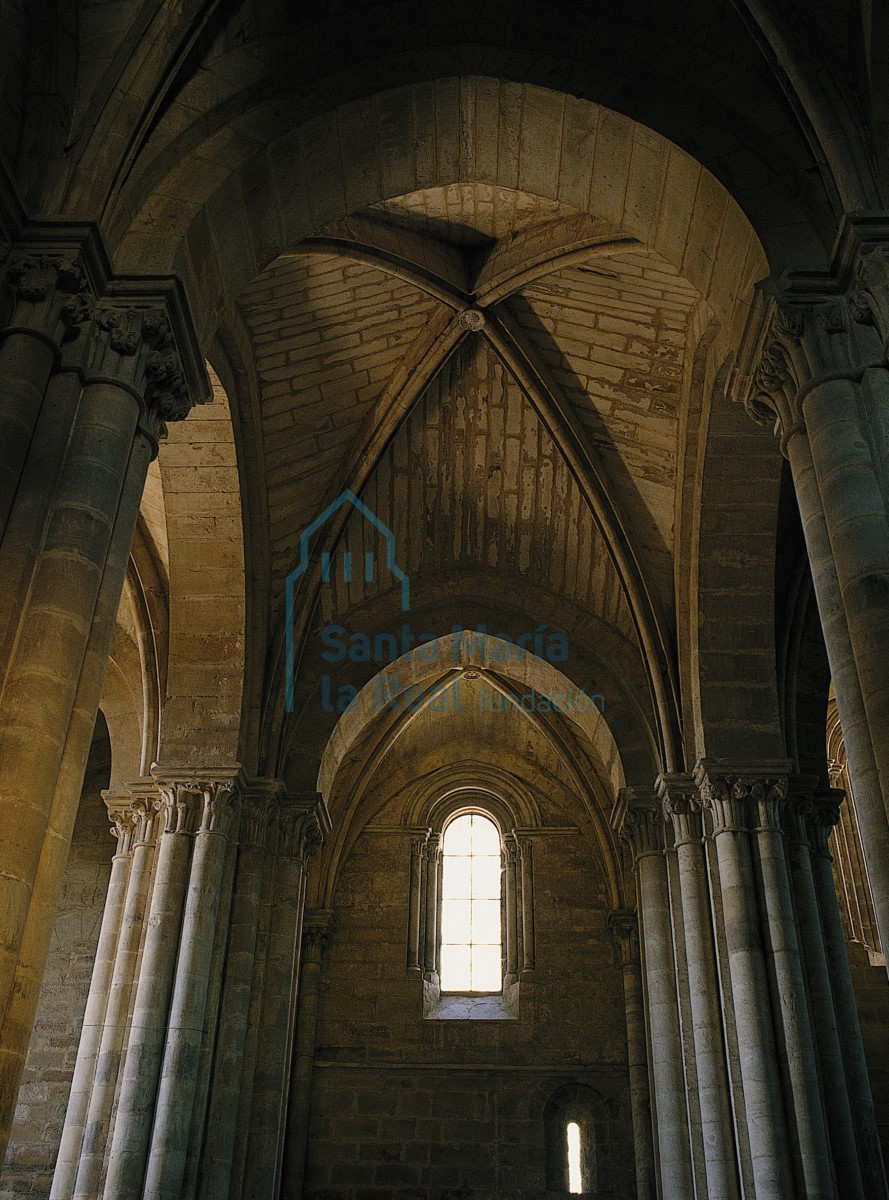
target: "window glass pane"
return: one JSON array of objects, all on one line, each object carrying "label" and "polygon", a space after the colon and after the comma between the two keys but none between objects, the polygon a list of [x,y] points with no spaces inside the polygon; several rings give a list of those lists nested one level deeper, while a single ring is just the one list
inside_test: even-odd
[{"label": "window glass pane", "polygon": [[576,1122],[570,1122],[566,1128],[569,1177],[569,1194],[582,1194],[581,1166],[580,1157],[580,1128]]},{"label": "window glass pane", "polygon": [[501,951],[502,926],[501,905],[501,860],[499,831],[494,823],[482,814],[472,813],[458,817],[446,827],[443,843],[441,920],[441,986],[443,991],[499,991],[502,986]]},{"label": "window glass pane", "polygon": [[471,895],[471,865],[473,860],[469,857],[455,857],[444,855],[443,862],[442,894],[444,899],[469,899]]},{"label": "window glass pane", "polygon": [[448,989],[454,991],[469,991],[471,987],[471,979],[470,960],[471,952],[469,946],[442,945],[441,950],[442,987],[446,978]]},{"label": "window glass pane", "polygon": [[473,945],[471,952],[471,990],[478,991],[499,991],[502,986],[500,955],[500,948],[492,946],[481,946]]},{"label": "window glass pane", "polygon": [[471,826],[471,851],[474,856],[481,855],[491,855],[500,856],[500,839],[498,830],[490,820],[477,814],[472,814],[470,818]]},{"label": "window glass pane", "polygon": [[497,858],[483,857],[470,860],[472,864],[472,890],[471,894],[473,898],[486,899],[500,898],[501,862],[499,855]]},{"label": "window glass pane", "polygon": [[472,923],[472,902],[468,900],[455,900],[444,903],[442,907],[442,944],[466,945],[470,943],[470,939],[467,935]]},{"label": "window glass pane", "polygon": [[472,847],[472,815],[458,818],[449,824],[445,833],[443,851],[445,855],[470,855]]},{"label": "window glass pane", "polygon": [[471,941],[473,945],[481,944],[497,946],[499,952],[501,937],[501,909],[499,900],[476,900],[472,902],[471,917]]}]

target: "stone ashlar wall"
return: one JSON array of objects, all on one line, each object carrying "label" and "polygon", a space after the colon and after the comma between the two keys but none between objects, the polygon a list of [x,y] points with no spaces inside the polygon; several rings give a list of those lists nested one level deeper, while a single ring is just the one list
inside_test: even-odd
[{"label": "stone ashlar wall", "polygon": [[5,1167],[0,1175],[0,1200],[48,1196],[68,1099],[98,939],[115,844],[109,834],[107,811],[100,792],[109,785],[111,751],[104,720],[100,714],[85,778],[37,1012],[18,1101]]},{"label": "stone ashlar wall", "polygon": [[[596,1196],[635,1196],[622,982],[607,924],[608,905],[601,871],[590,845],[578,832],[542,834],[533,838],[537,967],[522,983],[519,1019],[508,1021],[429,1020],[423,1018],[420,980],[405,971],[410,837],[405,833],[364,831],[343,868],[335,899],[336,929],[325,952],[313,1088],[307,1183],[308,1200],[434,1200],[498,1196],[502,1200],[561,1194],[545,1191],[546,1134],[543,1109],[557,1089],[580,1082],[599,1095]],[[398,816],[382,812],[375,820],[392,828]]]}]

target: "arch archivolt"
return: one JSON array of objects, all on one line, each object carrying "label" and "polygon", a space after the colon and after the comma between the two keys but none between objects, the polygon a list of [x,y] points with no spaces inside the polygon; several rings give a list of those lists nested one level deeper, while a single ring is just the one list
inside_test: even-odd
[{"label": "arch archivolt", "polygon": [[539,826],[543,820],[533,787],[496,765],[473,760],[450,763],[430,773],[408,790],[401,819],[409,826],[428,827],[439,831],[452,812],[461,806],[477,804],[489,809],[502,829],[510,830],[520,826]]},{"label": "arch archivolt", "polygon": [[[460,703],[486,687],[499,691],[529,726],[529,735],[548,747],[563,781],[557,787],[577,826],[592,839],[617,905],[623,887],[620,857],[606,816],[612,801],[625,782],[619,752],[606,721],[594,704],[583,710],[547,714],[523,710],[515,702],[515,687],[530,689],[537,695],[565,696],[579,691],[556,667],[533,654],[524,654],[522,661],[500,662],[496,671],[490,670],[487,656],[462,646],[454,661],[437,668],[415,656],[405,656],[387,667],[387,702],[381,711],[377,678],[370,680],[358,695],[353,710],[344,712],[329,738],[322,757],[317,786],[331,811],[334,826],[329,845],[325,846],[316,884],[320,904],[331,904],[340,865],[381,802],[379,794],[396,795],[393,779],[403,779],[402,823],[407,827],[427,824],[436,804],[461,791],[488,792],[517,817],[514,822],[536,828],[543,824],[537,790],[551,788],[544,773],[532,784],[517,777],[515,730],[510,732],[512,770],[485,761],[491,750],[488,738],[479,743],[480,761],[466,760],[466,743],[473,746],[472,719],[466,720]],[[398,772],[396,749],[411,739],[411,728],[437,704],[442,743],[429,748],[420,736],[417,750]],[[488,653],[508,648],[496,638],[489,638]],[[461,688],[457,703],[447,695],[455,686]],[[445,657],[453,645],[443,638]],[[408,694],[410,704],[400,702]]]},{"label": "arch archivolt", "polygon": [[[116,251],[132,267],[181,268],[208,330],[270,261],[357,211],[432,188],[478,182],[527,193],[590,215],[660,254],[691,282],[728,328],[742,329],[748,288],[768,271],[762,248],[748,221],[722,185],[692,158],[662,136],[593,102],[571,98],[546,89],[477,76],[399,88],[348,104],[288,132],[261,153],[262,163],[248,159],[220,186],[211,204],[212,172],[194,178],[190,196],[176,199],[184,240],[176,262],[172,259],[168,224],[162,238],[146,232],[146,221],[135,220]],[[394,174],[388,161],[382,112],[404,121],[406,150]],[[209,228],[205,206],[227,212],[225,230]],[[258,175],[268,180],[270,192],[249,185]],[[480,105],[493,119],[477,120]]]},{"label": "arch archivolt", "polygon": [[[531,688],[543,694],[575,694],[580,690],[559,669],[529,651],[517,652],[518,648],[489,635],[481,640],[469,630],[463,636],[442,638],[426,647],[429,656],[407,655],[386,666],[386,674],[398,684],[398,692],[392,691],[390,709],[394,710],[401,696],[410,689],[421,688],[432,693],[448,681],[474,669],[493,679],[493,673],[486,669],[491,661],[497,661],[496,674],[516,684]],[[317,791],[326,796],[343,760],[380,714],[377,678],[368,682],[359,692],[351,709],[343,713],[324,748],[317,781]],[[625,786],[620,754],[606,720],[594,703],[581,709],[573,708],[563,714],[593,745],[601,762],[607,766],[617,787]]]},{"label": "arch archivolt", "polygon": [[240,492],[228,400],[217,376],[211,370],[215,399],[194,414],[185,428],[175,423],[151,468],[124,585],[102,698],[114,752],[114,787],[123,786],[147,774],[155,761],[196,762],[236,760],[241,730],[241,700],[244,682],[245,573]]},{"label": "arch archivolt", "polygon": [[185,422],[172,424],[159,453],[169,551],[170,602],[168,668],[159,739],[159,761],[182,762],[239,761],[245,656],[245,602],[246,580],[241,494],[229,400],[216,373],[210,368],[214,396]]}]

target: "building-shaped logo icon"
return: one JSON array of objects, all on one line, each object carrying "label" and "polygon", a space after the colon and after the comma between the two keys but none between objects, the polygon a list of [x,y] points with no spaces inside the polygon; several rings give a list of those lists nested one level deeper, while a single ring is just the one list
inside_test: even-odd
[{"label": "building-shaped logo icon", "polygon": [[[400,585],[402,612],[410,609],[409,579],[395,561],[396,538],[394,532],[380,520],[378,516],[350,490],[346,488],[303,532],[300,539],[299,561],[286,578],[286,710],[291,713],[294,704],[295,652],[294,638],[295,594],[297,582],[308,570],[310,546],[313,537],[329,518],[346,504],[352,505],[383,537],[385,542],[385,566]],[[373,551],[364,553],[363,578],[366,583],[372,582],[375,576],[375,555]],[[343,582],[350,583],[353,578],[352,552],[344,551],[341,557]],[[329,551],[323,551],[321,563],[322,583],[331,583],[331,556]]]}]

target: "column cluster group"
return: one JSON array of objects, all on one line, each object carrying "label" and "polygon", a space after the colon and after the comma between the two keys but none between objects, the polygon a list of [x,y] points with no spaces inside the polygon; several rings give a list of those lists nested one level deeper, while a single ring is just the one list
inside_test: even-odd
[{"label": "column cluster group", "polygon": [[[683,1200],[692,1195],[738,1200],[742,1197],[875,1198],[889,1196],[845,951],[827,838],[839,818],[840,792],[816,790],[817,780],[789,775],[787,763],[747,765],[701,762],[693,776],[661,776],[653,789],[623,789],[614,813],[615,828],[632,853],[635,871],[650,1088],[650,1128],[636,1129],[637,1157],[653,1155],[659,1197]],[[642,1106],[633,1106],[637,1125],[647,1117]]]},{"label": "column cluster group", "polygon": [[273,1193],[281,1174],[286,1103],[294,1062],[294,1039],[307,862],[329,826],[320,798],[288,798],[276,780],[246,780],[239,766],[155,771],[154,778],[108,799],[117,845],[69,1104],[51,1192],[53,1200],[139,1195],[157,1200],[182,1196],[228,1197],[234,1182],[247,1179]]}]

